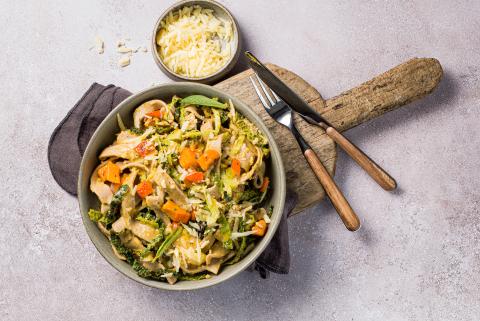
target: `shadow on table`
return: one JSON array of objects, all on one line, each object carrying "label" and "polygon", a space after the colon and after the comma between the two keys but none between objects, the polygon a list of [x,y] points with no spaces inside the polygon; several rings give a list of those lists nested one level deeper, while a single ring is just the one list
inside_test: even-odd
[{"label": "shadow on table", "polygon": [[234,76],[250,68],[244,54],[245,50],[249,50],[249,46],[248,39],[245,38],[247,37],[242,37],[242,47],[241,45],[238,61],[233,68],[222,80],[224,80]]}]

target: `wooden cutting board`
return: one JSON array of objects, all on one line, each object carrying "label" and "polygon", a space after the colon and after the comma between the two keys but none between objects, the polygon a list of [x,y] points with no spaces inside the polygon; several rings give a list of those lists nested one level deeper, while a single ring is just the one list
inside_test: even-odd
[{"label": "wooden cutting board", "polygon": [[[438,60],[431,58],[414,58],[364,83],[333,98],[325,100],[317,90],[296,74],[284,68],[271,64],[266,65],[325,118],[340,131],[344,131],[399,107],[421,98],[432,92],[440,81],[443,74],[442,68]],[[239,98],[252,108],[263,120],[274,136],[282,154],[287,177],[287,186],[298,193],[299,198],[298,203],[292,214],[296,214],[317,203],[325,197],[325,193],[304,158],[292,134],[284,127],[275,122],[264,110],[255,92],[249,78],[254,72],[250,69],[214,85]],[[337,156],[335,143],[327,136],[323,130],[307,123],[297,116],[295,119],[298,129],[312,146],[331,175],[334,175]]]}]

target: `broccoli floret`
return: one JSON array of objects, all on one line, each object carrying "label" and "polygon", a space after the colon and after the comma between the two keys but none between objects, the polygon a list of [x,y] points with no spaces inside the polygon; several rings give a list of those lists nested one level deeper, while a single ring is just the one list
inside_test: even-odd
[{"label": "broccoli floret", "polygon": [[223,243],[223,247],[228,250],[232,250],[233,248],[233,241],[230,239],[224,242]]},{"label": "broccoli floret", "polygon": [[160,135],[168,133],[172,131],[174,129],[169,125],[167,126],[157,126],[155,127],[156,133]]},{"label": "broccoli floret", "polygon": [[99,211],[94,209],[90,209],[88,213],[90,220],[94,222],[97,222],[102,219],[104,215]]},{"label": "broccoli floret", "polygon": [[245,202],[257,203],[261,198],[262,194],[259,190],[255,189],[246,189],[242,194],[240,198],[240,201]]},{"label": "broccoli floret", "polygon": [[133,127],[132,127],[128,130],[134,134],[138,136],[142,135],[144,132],[144,130],[139,128]]}]

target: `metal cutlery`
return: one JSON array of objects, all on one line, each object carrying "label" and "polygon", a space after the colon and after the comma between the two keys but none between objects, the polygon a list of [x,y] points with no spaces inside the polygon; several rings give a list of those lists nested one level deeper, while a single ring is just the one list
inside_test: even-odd
[{"label": "metal cutlery", "polygon": [[381,187],[388,191],[396,189],[396,183],[394,179],[363,152],[346,138],[338,131],[326,120],[291,89],[267,68],[250,52],[246,50],[245,54],[249,60],[250,65],[260,79],[270,87],[274,91],[295,111],[299,113],[307,122],[316,126],[323,128],[328,136],[332,138],[336,143],[344,149],[346,153],[358,163]]},{"label": "metal cutlery", "polygon": [[250,79],[261,102],[267,113],[276,121],[290,130],[296,139],[308,163],[325,190],[332,203],[347,229],[351,231],[356,231],[360,226],[360,221],[348,202],[313,150],[298,131],[294,123],[291,107],[284,101],[272,90],[266,86],[256,73],[255,73],[259,87],[251,76]]}]

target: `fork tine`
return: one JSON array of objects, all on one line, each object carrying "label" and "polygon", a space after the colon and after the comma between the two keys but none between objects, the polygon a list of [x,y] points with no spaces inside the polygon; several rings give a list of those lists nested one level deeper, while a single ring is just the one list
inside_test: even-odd
[{"label": "fork tine", "polygon": [[277,102],[281,101],[281,99],[274,91],[270,89],[271,92],[275,98],[276,98]]},{"label": "fork tine", "polygon": [[258,74],[255,73],[255,77],[256,76],[259,83],[261,87],[262,88],[265,95],[271,104],[272,105],[276,104],[275,103],[271,97],[268,93],[268,90],[265,88],[267,87],[259,77]]},{"label": "fork tine", "polygon": [[258,96],[261,102],[265,109],[269,110],[271,106],[269,105],[263,96],[260,90],[256,84],[252,76],[250,76],[250,81],[251,81]]}]

